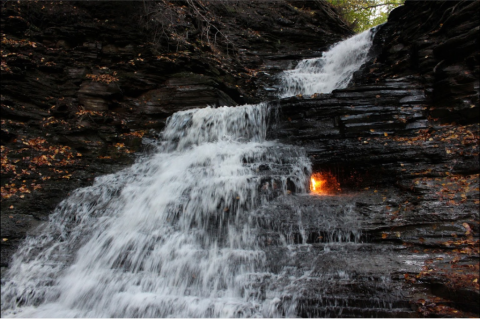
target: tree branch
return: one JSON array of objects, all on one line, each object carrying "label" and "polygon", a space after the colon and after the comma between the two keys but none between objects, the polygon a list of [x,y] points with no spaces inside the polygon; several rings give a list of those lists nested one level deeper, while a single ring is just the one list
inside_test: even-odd
[{"label": "tree branch", "polygon": [[362,7],[358,10],[361,10],[373,8],[389,5],[402,5],[399,3],[392,3],[388,2],[390,3],[385,3],[373,5],[368,6],[364,7]]}]

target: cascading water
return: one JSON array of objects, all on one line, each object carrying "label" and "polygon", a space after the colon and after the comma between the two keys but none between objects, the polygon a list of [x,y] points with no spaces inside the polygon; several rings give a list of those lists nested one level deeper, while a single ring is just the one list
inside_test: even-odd
[{"label": "cascading water", "polygon": [[156,154],[119,173],[99,178],[93,186],[79,190],[59,206],[42,235],[30,238],[17,254],[10,279],[2,290],[2,304],[4,309],[14,309],[17,302],[25,306],[20,316],[105,317],[163,317],[168,316],[195,317],[252,315],[263,312],[259,300],[245,296],[249,275],[265,271],[265,255],[255,242],[255,222],[248,215],[274,195],[287,193],[287,183],[293,183],[297,192],[306,192],[309,163],[302,153],[293,148],[265,141],[267,109],[265,105],[246,105],[238,108],[208,108],[177,113],[171,117],[163,134],[164,141]]},{"label": "cascading water", "polygon": [[[169,119],[155,154],[140,158],[135,165],[118,173],[97,178],[93,186],[77,190],[59,205],[48,222],[29,236],[15,255],[9,271],[2,280],[2,316],[30,317],[261,317],[296,316],[295,282],[305,279],[309,272],[303,270],[295,275],[288,267],[274,271],[269,260],[275,253],[266,254],[265,249],[273,240],[286,248],[297,241],[288,234],[271,235],[275,230],[275,222],[265,222],[265,212],[277,206],[271,201],[277,198],[277,204],[286,202],[291,193],[306,194],[311,170],[309,161],[302,149],[265,140],[269,109],[263,104],[237,107],[205,108],[176,113]],[[319,61],[336,66],[310,72],[316,84],[330,70],[336,82],[331,89],[344,85],[353,71],[353,65],[346,66],[344,55],[326,53],[324,59],[301,61],[302,68],[314,68]],[[305,80],[307,75],[295,76],[292,70],[284,95],[317,92],[317,87]],[[353,47],[364,50],[354,54],[366,56],[368,34],[364,33],[338,44],[332,51]],[[351,229],[337,236],[339,241],[350,240]],[[295,210],[300,219],[298,226],[302,234],[301,210]],[[307,236],[303,232],[301,243],[306,244]],[[295,249],[291,249],[287,254],[296,255]],[[342,71],[349,66],[349,75]],[[328,84],[321,84],[324,93]],[[360,36],[363,45],[357,45]]]},{"label": "cascading water", "polygon": [[287,97],[300,94],[305,95],[311,95],[317,93],[329,93],[335,89],[345,88],[351,79],[354,72],[358,70],[362,64],[366,61],[368,55],[368,51],[371,46],[374,33],[373,30],[367,30],[344,41],[337,43],[328,51],[323,53],[322,57],[303,60],[299,62],[295,69],[291,70],[285,71],[280,75],[281,84],[280,97]]}]

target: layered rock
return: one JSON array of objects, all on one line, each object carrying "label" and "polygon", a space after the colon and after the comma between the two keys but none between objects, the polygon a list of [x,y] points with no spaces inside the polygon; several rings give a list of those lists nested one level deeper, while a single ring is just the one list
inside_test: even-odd
[{"label": "layered rock", "polygon": [[[380,307],[354,302],[362,288],[372,292],[369,299],[379,298],[378,287],[359,278],[373,272],[372,279],[383,274],[389,281],[387,288],[403,292],[397,300],[386,288],[385,299],[394,303],[398,300],[409,301],[420,315],[464,316],[471,312],[478,314],[479,198],[479,157],[478,50],[475,33],[478,28],[478,19],[472,19],[479,3],[467,2],[408,2],[392,12],[388,22],[376,34],[370,60],[357,73],[347,89],[336,90],[329,94],[315,94],[309,97],[294,97],[270,103],[274,120],[269,133],[270,138],[304,147],[312,162],[314,171],[334,175],[343,189],[332,197],[298,197],[294,204],[283,205],[280,209],[288,218],[279,219],[278,228],[280,233],[293,232],[299,242],[308,242],[315,246],[331,241],[339,234],[350,240],[355,238],[369,247],[364,255],[376,260],[376,253],[384,257],[383,262],[373,262],[367,267],[347,269],[346,276],[351,278],[346,299],[352,301],[335,308],[332,302],[320,302],[315,292],[305,298],[306,315],[369,315],[382,313]],[[332,223],[318,222],[318,214],[326,209],[326,202],[335,201],[351,203],[350,217],[346,219],[334,211]],[[413,315],[400,306],[397,313],[385,312],[382,316]],[[332,265],[359,263],[354,254],[338,264],[335,260]],[[392,249],[402,256],[404,262],[390,258]],[[309,257],[324,261],[320,250]],[[452,43],[462,51],[454,54]],[[321,280],[315,276],[311,280]]]},{"label": "layered rock", "polygon": [[480,112],[478,108],[479,77],[480,71],[479,66],[480,56],[478,39],[480,34],[480,22],[474,18],[475,14],[480,8],[479,3],[474,1],[436,2],[428,2],[418,3],[406,1],[405,5],[393,10],[388,21],[376,37],[372,53],[376,56],[358,72],[353,84],[373,84],[388,78],[396,78],[408,75],[417,75],[424,87],[429,89],[428,94],[431,99],[429,114],[432,118],[437,118],[445,122],[470,123],[477,123]]}]

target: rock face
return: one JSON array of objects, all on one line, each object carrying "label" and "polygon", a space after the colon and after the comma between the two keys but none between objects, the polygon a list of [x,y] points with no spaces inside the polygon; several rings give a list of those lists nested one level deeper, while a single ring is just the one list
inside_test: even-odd
[{"label": "rock face", "polygon": [[[388,21],[376,34],[370,60],[356,74],[348,88],[310,97],[294,97],[270,103],[274,120],[269,132],[270,138],[305,147],[315,171],[336,176],[344,194],[332,198],[352,196],[349,222],[356,220],[356,224],[341,222],[323,224],[315,220],[317,214],[325,209],[327,199],[298,198],[298,203],[282,208],[286,215],[296,216],[297,207],[301,207],[301,224],[314,226],[301,230],[296,225],[299,240],[319,245],[336,232],[342,233],[347,228],[363,235],[360,251],[369,251],[364,255],[376,260],[375,254],[383,255],[384,261],[347,270],[345,277],[351,276],[349,292],[365,289],[378,292],[378,286],[360,278],[374,269],[375,277],[382,274],[391,281],[385,287],[405,293],[396,299],[385,289],[385,298],[393,303],[410,299],[421,315],[461,316],[461,310],[478,314],[479,198],[479,107],[478,98],[479,76],[479,54],[477,38],[479,20],[467,17],[478,10],[478,3],[468,2],[432,3],[407,1],[405,5],[393,11]],[[305,298],[306,315],[357,315],[370,316],[373,308],[384,308],[354,301],[361,294],[351,293],[342,307],[330,308],[336,303],[319,301],[315,293]],[[358,263],[354,252],[342,261],[332,261],[331,265]],[[390,258],[391,250],[400,249],[396,254],[404,257],[404,263]],[[412,316],[399,306],[400,313],[388,313],[381,316]],[[280,223],[286,228],[299,222],[285,220]],[[319,265],[323,260],[318,251],[309,257],[317,256]],[[460,52],[451,53],[455,47],[461,48]],[[350,251],[347,245],[337,249]],[[346,232],[348,238],[355,234]]]},{"label": "rock face", "polygon": [[478,11],[480,7],[477,2],[461,1],[449,3],[440,3],[434,2],[417,4],[407,1],[405,5],[392,11],[388,21],[376,37],[375,45],[372,52],[377,58],[364,65],[353,83],[358,84],[375,83],[384,79],[402,77],[406,75],[416,75],[428,91],[428,95],[431,99],[429,114],[432,118],[437,118],[441,121],[463,123],[478,123],[479,64],[480,57],[478,40],[480,33],[480,22],[472,17],[472,13]]},{"label": "rock face", "polygon": [[[242,3],[205,3],[206,7],[187,7],[188,2],[175,1],[155,10],[167,9],[181,21],[170,36],[155,37],[155,29],[140,22],[150,16],[140,2],[109,2],[7,3],[2,7],[1,19],[2,37],[1,130],[2,164],[1,189],[2,267],[7,266],[11,255],[28,229],[47,218],[52,209],[75,188],[90,185],[96,176],[119,170],[134,161],[134,153],[146,150],[162,129],[168,116],[178,111],[199,107],[240,104],[259,101],[254,80],[266,60],[282,65],[305,56],[314,55],[352,33],[326,3],[314,2],[306,6],[293,1]],[[184,34],[182,23],[189,27],[189,42],[179,47],[175,37]],[[228,41],[212,33],[208,36],[205,31],[216,27],[229,37]],[[217,21],[195,21],[194,9]],[[181,14],[187,8],[190,15]]]},{"label": "rock face", "polygon": [[[431,2],[406,1],[405,5],[393,11],[387,23],[377,32],[369,61],[356,74],[348,88],[328,94],[291,98],[270,102],[273,118],[268,138],[305,147],[315,171],[334,176],[342,190],[329,196],[291,196],[290,201],[276,203],[277,210],[264,212],[263,223],[277,231],[264,233],[260,241],[264,242],[273,273],[282,269],[312,272],[299,283],[297,291],[303,291],[297,311],[300,316],[458,316],[478,314],[479,198],[478,140],[479,136],[479,23],[474,14],[479,8],[479,1]],[[209,105],[235,105],[271,97],[276,73],[295,64],[301,58],[318,56],[330,45],[351,34],[330,7],[319,1],[306,2],[280,1],[274,5],[265,2],[212,4],[207,9],[218,17],[229,40],[211,47],[197,21],[180,20],[197,25],[189,36],[194,39],[177,51],[175,39],[165,40],[161,49],[149,40],[153,29],[144,30],[131,22],[143,14],[137,3],[85,2],[57,4],[7,3],[2,12],[2,134],[2,267],[8,266],[9,258],[27,231],[42,220],[72,189],[90,184],[95,176],[118,170],[134,161],[133,153],[147,150],[172,112]],[[289,252],[281,244],[280,235],[299,245]],[[332,259],[329,250],[336,250],[341,258]],[[182,8],[180,1],[171,10]]]}]

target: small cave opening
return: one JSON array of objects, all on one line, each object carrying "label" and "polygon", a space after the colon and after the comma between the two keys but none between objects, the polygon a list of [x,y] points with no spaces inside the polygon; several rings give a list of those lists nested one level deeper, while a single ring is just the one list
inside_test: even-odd
[{"label": "small cave opening", "polygon": [[310,180],[310,192],[314,194],[321,195],[332,195],[337,193],[341,191],[340,184],[337,179],[335,175],[328,171],[323,171],[317,172],[312,173]]},{"label": "small cave opening", "polygon": [[396,178],[392,173],[382,169],[376,168],[354,167],[356,166],[340,163],[342,164],[336,164],[316,166],[313,167],[312,173],[309,184],[310,193],[320,195],[335,195],[352,191],[356,191],[370,187],[378,187],[385,184],[392,184],[396,183]]}]

